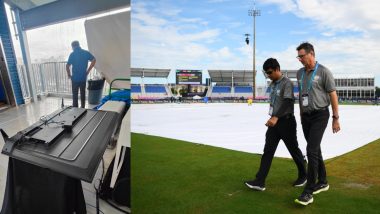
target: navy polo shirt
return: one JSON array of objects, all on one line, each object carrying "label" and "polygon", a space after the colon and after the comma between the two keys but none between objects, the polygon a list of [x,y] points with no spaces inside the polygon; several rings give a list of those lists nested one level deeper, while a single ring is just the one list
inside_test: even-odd
[{"label": "navy polo shirt", "polygon": [[89,51],[81,49],[80,47],[79,47],[74,49],[74,50],[70,55],[67,63],[72,66],[72,81],[77,82],[85,82],[87,78],[86,76],[86,72],[88,67],[88,62],[93,60],[95,58],[94,57]]}]

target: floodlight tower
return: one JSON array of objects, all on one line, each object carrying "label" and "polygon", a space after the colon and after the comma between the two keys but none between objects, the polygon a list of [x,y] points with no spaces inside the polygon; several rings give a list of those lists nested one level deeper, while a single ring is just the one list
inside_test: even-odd
[{"label": "floodlight tower", "polygon": [[[256,35],[255,36],[256,32],[255,26],[256,20],[256,16],[260,16],[261,15],[261,11],[260,10],[256,10],[255,3],[254,4],[254,8],[249,10],[248,11],[249,16],[252,16],[253,18],[253,100],[254,100],[256,96],[255,97],[256,91],[256,72],[255,57],[255,53]],[[247,45],[249,44],[249,40],[248,38],[249,34],[246,34],[246,39]]]}]

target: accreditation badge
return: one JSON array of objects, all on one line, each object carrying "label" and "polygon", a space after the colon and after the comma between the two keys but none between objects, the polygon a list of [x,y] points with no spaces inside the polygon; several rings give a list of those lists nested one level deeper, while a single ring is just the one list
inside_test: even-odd
[{"label": "accreditation badge", "polygon": [[306,107],[307,105],[308,107],[309,101],[308,94],[303,94],[302,97],[302,106]]},{"label": "accreditation badge", "polygon": [[268,114],[271,116],[272,116],[273,111],[273,107],[274,106],[270,105]]}]

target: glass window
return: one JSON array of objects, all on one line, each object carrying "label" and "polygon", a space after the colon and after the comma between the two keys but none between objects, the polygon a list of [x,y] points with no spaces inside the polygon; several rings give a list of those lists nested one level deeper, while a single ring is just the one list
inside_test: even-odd
[{"label": "glass window", "polygon": [[369,79],[369,85],[367,86],[374,86],[374,79]]},{"label": "glass window", "polygon": [[355,79],[350,79],[351,85],[352,86],[357,86]]},{"label": "glass window", "polygon": [[370,96],[370,92],[371,91],[368,90],[364,91],[364,96],[365,98],[369,98]]}]

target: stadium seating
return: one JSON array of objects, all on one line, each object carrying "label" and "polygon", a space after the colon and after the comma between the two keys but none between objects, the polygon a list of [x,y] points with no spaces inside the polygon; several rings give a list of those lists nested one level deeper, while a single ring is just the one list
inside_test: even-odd
[{"label": "stadium seating", "polygon": [[139,85],[132,85],[131,88],[132,96],[131,94],[132,99],[137,100],[152,100],[163,99],[171,97],[171,93],[168,93],[171,91],[166,88],[168,86],[161,84],[149,84],[143,85],[137,84]]},{"label": "stadium seating", "polygon": [[253,96],[252,93],[253,95],[253,90],[251,86],[235,86],[234,89],[234,96],[232,97],[237,97],[242,98],[242,97],[246,99]]},{"label": "stadium seating", "polygon": [[211,97],[218,98],[227,97],[231,97],[231,87],[229,86],[213,86],[212,88]]},{"label": "stadium seating", "polygon": [[164,85],[145,85],[145,92],[148,93],[166,93],[166,90]]},{"label": "stadium seating", "polygon": [[253,91],[252,92],[252,87],[248,86],[235,86],[235,93],[250,93],[250,95]]},{"label": "stadium seating", "polygon": [[231,87],[227,86],[214,86],[213,89],[213,93],[231,93]]},{"label": "stadium seating", "polygon": [[134,93],[142,93],[141,88],[141,86],[139,85],[132,85],[131,88],[131,92]]}]

